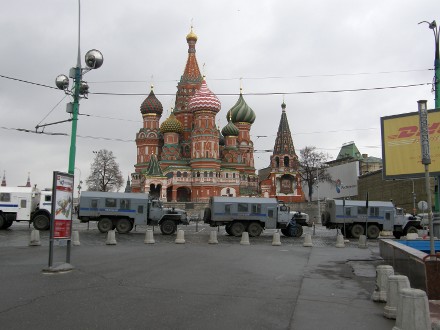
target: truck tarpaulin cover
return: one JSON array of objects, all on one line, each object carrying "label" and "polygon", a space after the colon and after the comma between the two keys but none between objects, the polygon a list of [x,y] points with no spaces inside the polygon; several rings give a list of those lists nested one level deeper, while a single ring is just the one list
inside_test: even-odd
[{"label": "truck tarpaulin cover", "polygon": [[[425,168],[421,161],[420,131],[419,126],[419,115],[417,111],[412,113],[402,114],[393,116],[381,117],[382,146],[383,168],[383,178],[385,179],[424,177]],[[433,110],[428,110],[428,125],[431,163],[429,166],[429,172],[433,175],[440,175],[440,108]]]}]

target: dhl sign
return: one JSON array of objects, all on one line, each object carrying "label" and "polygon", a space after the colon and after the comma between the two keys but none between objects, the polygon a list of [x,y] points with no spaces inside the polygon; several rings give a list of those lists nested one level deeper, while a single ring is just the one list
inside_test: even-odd
[{"label": "dhl sign", "polygon": [[[384,179],[405,178],[412,178],[424,176],[425,167],[422,163],[420,140],[419,117],[418,112],[404,114],[386,117],[381,117],[382,145],[383,171]],[[428,127],[430,147],[431,164],[429,166],[429,170],[432,175],[440,175],[440,109],[428,110]]]}]

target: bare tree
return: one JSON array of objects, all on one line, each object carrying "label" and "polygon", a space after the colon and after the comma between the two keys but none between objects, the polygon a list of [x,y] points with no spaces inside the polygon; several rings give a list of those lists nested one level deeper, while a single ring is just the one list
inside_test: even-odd
[{"label": "bare tree", "polygon": [[300,150],[299,165],[299,172],[302,182],[307,184],[309,191],[308,196],[310,201],[312,200],[312,196],[314,192],[314,185],[319,182],[322,182],[326,181],[330,182],[332,181],[331,177],[326,170],[326,163],[329,157],[328,155],[322,152],[318,152],[314,146],[307,146]]},{"label": "bare tree", "polygon": [[116,190],[117,191],[121,188],[124,182],[119,166],[115,159],[116,159],[112,152],[105,149],[102,149],[97,152],[94,160],[91,166],[91,173],[86,180],[87,186],[90,191],[103,191],[107,192]]}]

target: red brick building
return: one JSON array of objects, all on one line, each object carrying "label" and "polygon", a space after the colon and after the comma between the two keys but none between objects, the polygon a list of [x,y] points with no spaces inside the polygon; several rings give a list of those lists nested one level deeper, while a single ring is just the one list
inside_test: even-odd
[{"label": "red brick building", "polygon": [[256,195],[258,190],[258,179],[254,169],[253,143],[250,137],[251,127],[256,117],[254,112],[246,103],[241,93],[236,103],[227,113],[228,124],[220,131],[215,124],[216,116],[221,109],[221,102],[209,88],[199,69],[196,56],[197,35],[192,30],[186,37],[188,45],[188,56],[185,68],[178,85],[174,110],[166,120],[159,124],[164,108],[151,89],[150,93],[140,106],[143,122],[143,126],[136,135],[137,161],[132,178],[131,188],[132,192],[147,192],[168,201],[207,202],[211,196],[245,196]]}]

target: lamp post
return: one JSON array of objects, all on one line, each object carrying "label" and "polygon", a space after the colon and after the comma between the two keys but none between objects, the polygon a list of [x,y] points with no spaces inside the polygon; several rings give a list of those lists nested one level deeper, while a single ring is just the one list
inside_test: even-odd
[{"label": "lamp post", "polygon": [[[440,108],[440,62],[439,39],[439,28],[437,25],[435,20],[431,21],[433,22],[423,21],[418,24],[424,23],[428,24],[430,29],[433,31],[435,44],[434,70],[435,74],[434,76],[433,89],[435,93],[435,108]],[[440,179],[440,175],[437,178],[437,190],[435,194],[435,211],[439,212],[440,208],[440,197],[439,193]]]},{"label": "lamp post", "polygon": [[425,168],[425,185],[427,197],[428,209],[428,213],[430,244],[430,254],[431,256],[435,255],[434,236],[433,228],[432,211],[431,190],[429,176],[429,164],[431,164],[430,150],[429,139],[428,127],[428,123],[427,100],[419,100],[418,103],[419,118],[420,132],[420,139],[422,162]]},{"label": "lamp post", "polygon": [[87,83],[82,80],[83,75],[89,71],[100,67],[103,63],[103,56],[101,52],[95,49],[88,51],[85,56],[85,62],[88,68],[81,68],[80,43],[80,0],[78,0],[78,46],[76,67],[70,69],[69,76],[74,82],[74,86],[71,91],[68,89],[69,85],[69,78],[64,74],[57,76],[55,82],[57,87],[73,97],[73,102],[67,104],[66,112],[71,113],[72,127],[68,173],[74,174],[76,149],[76,141],[77,123],[79,111],[79,98],[87,98],[89,88]]}]

